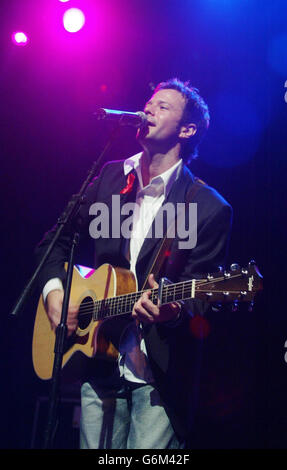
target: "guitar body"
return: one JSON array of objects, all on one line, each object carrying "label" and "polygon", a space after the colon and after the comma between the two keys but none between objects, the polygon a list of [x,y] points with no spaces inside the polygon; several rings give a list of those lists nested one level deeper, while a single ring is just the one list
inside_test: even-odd
[{"label": "guitar body", "polygon": [[[97,356],[112,360],[116,360],[118,356],[118,345],[120,337],[130,320],[126,318],[117,319],[93,320],[93,310],[91,306],[96,301],[137,291],[137,285],[135,277],[130,271],[120,268],[115,268],[108,264],[104,264],[87,277],[83,277],[75,266],[74,269],[70,297],[71,304],[80,305],[78,327],[75,333],[67,339],[67,345],[63,357],[62,368],[66,365],[68,361],[79,353],[87,358],[93,358],[97,352]],[[52,378],[54,360],[55,334],[52,330],[41,295],[38,305],[34,326],[32,353],[34,370],[40,379],[46,380]],[[116,328],[111,325],[117,322]],[[78,370],[76,375],[80,375]]]},{"label": "guitar body", "polygon": [[[115,268],[108,264],[104,264],[95,271],[91,269],[88,275],[82,276],[78,269],[74,267],[71,290],[70,303],[79,306],[78,321],[78,327],[75,333],[67,339],[62,364],[63,368],[69,361],[71,373],[67,374],[68,367],[64,367],[66,379],[71,380],[84,374],[82,361],[78,362],[78,358],[91,358],[95,356],[113,361],[117,361],[120,338],[127,326],[131,321],[131,313],[135,302],[142,295],[143,291],[138,292],[136,279],[133,273],[125,269]],[[231,272],[209,274],[202,278],[170,283],[162,287],[160,298],[161,306],[177,301],[199,298],[212,303],[232,303],[235,311],[239,302],[249,302],[252,309],[254,298],[257,292],[262,290],[262,277],[254,262],[250,262],[247,268],[240,268],[237,264],[231,265]],[[54,361],[54,351],[56,335],[51,329],[41,295],[36,315],[34,328],[32,352],[34,369],[39,378],[46,380],[52,378]],[[153,288],[149,297],[156,306],[159,300],[159,289]]]}]

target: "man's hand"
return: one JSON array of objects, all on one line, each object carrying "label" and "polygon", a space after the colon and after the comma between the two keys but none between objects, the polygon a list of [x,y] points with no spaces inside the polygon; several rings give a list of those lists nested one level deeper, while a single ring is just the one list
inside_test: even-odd
[{"label": "man's hand", "polygon": [[[132,313],[132,317],[146,323],[166,322],[171,321],[177,319],[181,309],[180,305],[176,302],[171,304],[160,307],[156,305],[149,299],[151,291],[146,291],[134,305]],[[158,284],[155,280],[153,274],[150,274],[148,279],[150,288],[158,288]]]},{"label": "man's hand", "polygon": [[[63,302],[64,292],[61,290],[52,290],[48,295],[46,301],[46,310],[49,320],[51,324],[51,327],[54,332],[59,324],[61,319],[62,306]],[[73,332],[77,329],[78,323],[78,318],[77,320],[79,308],[80,307],[70,304],[68,309],[67,324],[68,332],[68,336],[72,335]]]}]

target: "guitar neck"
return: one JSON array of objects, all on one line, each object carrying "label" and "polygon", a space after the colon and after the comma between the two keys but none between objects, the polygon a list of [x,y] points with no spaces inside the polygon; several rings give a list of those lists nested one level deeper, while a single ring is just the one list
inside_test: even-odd
[{"label": "guitar neck", "polygon": [[[175,283],[170,283],[163,286],[161,296],[161,305],[165,305],[177,301],[182,301],[196,298],[200,298],[210,303],[243,302],[253,302],[254,297],[258,291],[262,290],[262,277],[257,268],[254,264],[249,263],[248,269],[237,269],[231,273],[227,272],[208,275],[204,278],[188,280]],[[117,296],[96,301],[94,305],[93,317],[95,321],[116,316],[130,314],[136,301],[141,297],[144,292],[151,291],[150,300],[156,305],[158,304],[159,294],[159,288],[154,288]]]},{"label": "guitar neck", "polygon": [[[150,300],[156,305],[158,302],[159,291],[157,287],[153,289],[149,289],[105,299],[99,300],[94,303],[94,319],[97,320],[127,314],[131,314],[134,305],[144,292],[151,291]],[[196,280],[192,280],[190,281],[185,281],[164,286],[162,292],[162,297],[161,306],[176,301],[180,301],[190,299],[194,297],[195,284]]]}]

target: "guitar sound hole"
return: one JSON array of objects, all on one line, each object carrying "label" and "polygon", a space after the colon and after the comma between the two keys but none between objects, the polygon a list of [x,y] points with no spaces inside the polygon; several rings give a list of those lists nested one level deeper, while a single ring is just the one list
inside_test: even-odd
[{"label": "guitar sound hole", "polygon": [[82,302],[80,306],[78,317],[78,325],[80,329],[84,329],[87,328],[91,321],[93,317],[93,308],[94,302],[92,298],[90,297],[86,297]]}]

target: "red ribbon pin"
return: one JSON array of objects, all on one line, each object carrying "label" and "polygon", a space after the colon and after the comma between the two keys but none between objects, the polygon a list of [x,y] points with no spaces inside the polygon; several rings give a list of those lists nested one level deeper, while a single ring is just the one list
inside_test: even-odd
[{"label": "red ribbon pin", "polygon": [[135,175],[133,173],[129,173],[127,179],[127,183],[126,187],[121,190],[120,193],[121,194],[125,194],[129,193],[132,190],[135,179]]}]

